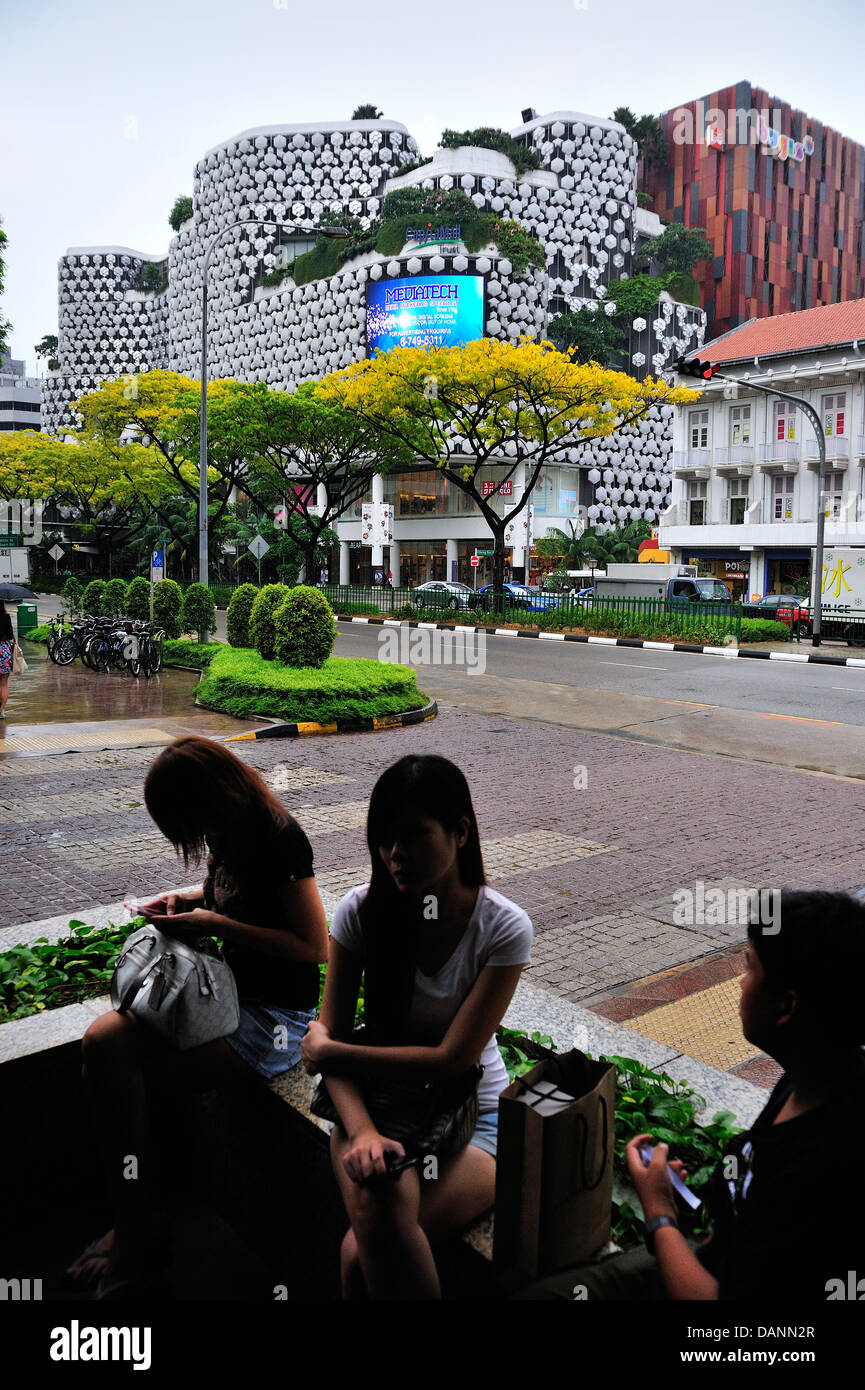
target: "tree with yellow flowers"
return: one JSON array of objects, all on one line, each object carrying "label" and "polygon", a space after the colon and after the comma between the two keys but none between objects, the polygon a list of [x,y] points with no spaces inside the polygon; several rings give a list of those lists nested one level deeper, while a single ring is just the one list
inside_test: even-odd
[{"label": "tree with yellow flowers", "polygon": [[[639,419],[653,404],[684,404],[697,399],[697,392],[648,378],[640,383],[625,373],[577,362],[548,343],[524,339],[515,344],[485,337],[460,347],[395,348],[337,372],[320,383],[321,396],[340,403],[382,432],[412,449],[418,462],[437,467],[450,484],[472,498],[494,537],[494,588],[500,592],[504,580],[505,532],[526,507],[542,469],[565,450],[580,449]],[[493,464],[502,472],[491,489],[481,487],[480,471]],[[506,501],[501,512],[493,505],[497,498]]]}]

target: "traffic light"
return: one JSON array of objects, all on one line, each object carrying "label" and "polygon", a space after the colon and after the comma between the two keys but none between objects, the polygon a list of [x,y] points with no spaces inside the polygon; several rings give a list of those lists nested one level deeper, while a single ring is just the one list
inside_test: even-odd
[{"label": "traffic light", "polygon": [[678,358],[675,364],[675,370],[681,375],[692,376],[707,381],[719,373],[720,367],[698,357],[682,357]]}]

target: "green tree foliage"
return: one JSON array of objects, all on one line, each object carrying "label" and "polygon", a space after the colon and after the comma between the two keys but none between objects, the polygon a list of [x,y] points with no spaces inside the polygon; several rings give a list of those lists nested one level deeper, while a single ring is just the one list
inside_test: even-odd
[{"label": "green tree foliage", "polygon": [[168,218],[169,224],[175,232],[179,232],[181,225],[193,216],[193,200],[191,196],[185,195],[179,195],[176,199]]},{"label": "green tree foliage", "polygon": [[104,603],[105,581],[99,580],[92,580],[87,584],[82,597],[82,612],[87,616],[102,616],[104,611]]},{"label": "green tree foliage", "polygon": [[150,614],[150,585],[148,580],[142,576],[137,576],[130,581],[127,592],[126,607],[127,615],[132,619],[143,621],[149,620]]},{"label": "green tree foliage", "polygon": [[158,626],[163,629],[167,638],[176,639],[181,636],[180,615],[183,598],[183,593],[179,585],[171,579],[165,579],[154,584],[154,618]]},{"label": "green tree foliage", "polygon": [[190,584],[183,596],[180,614],[180,625],[182,633],[197,632],[199,642],[206,642],[210,633],[216,631],[216,610],[214,598],[209,588],[198,582]]},{"label": "green tree foliage", "polygon": [[227,637],[230,645],[239,648],[246,648],[252,645],[249,631],[252,608],[259,591],[253,583],[246,583],[241,585],[233,592],[227,611]]},{"label": "green tree foliage", "polygon": [[128,594],[128,588],[126,582],[120,578],[114,578],[106,583],[103,598],[103,614],[108,617],[119,617],[125,614]]},{"label": "green tree foliage", "polygon": [[273,619],[276,631],[275,650],[276,659],[286,665],[297,667],[321,667],[332,652],[336,634],[336,630],[331,607],[322,593],[306,584],[293,588],[275,610]]},{"label": "green tree foliage", "polygon": [[265,660],[273,660],[275,653],[276,636],[275,613],[289,593],[288,586],[281,584],[264,585],[256,597],[252,606],[249,624],[249,633],[251,644]]},{"label": "green tree foliage", "polygon": [[640,542],[652,536],[652,527],[646,520],[629,521],[625,526],[618,526],[604,533],[600,533],[594,530],[587,531],[584,536],[584,554],[594,559],[599,568],[605,568],[611,563],[632,563],[637,562]]},{"label": "green tree foliage", "polygon": [[353,110],[351,120],[376,120],[382,118],[383,112],[377,108],[374,104],[360,104]]},{"label": "green tree foliage", "polygon": [[70,576],[64,583],[62,594],[65,608],[70,617],[78,617],[81,612],[83,589],[77,578]]},{"label": "green tree foliage", "polygon": [[455,148],[465,146],[471,146],[496,150],[506,155],[514,165],[518,175],[540,168],[540,156],[537,151],[522,144],[506,132],[498,128],[482,127],[459,132],[449,129],[443,130],[440,142],[441,148]]},{"label": "green tree foliage", "polygon": [[47,367],[49,371],[55,371],[59,369],[60,363],[58,356],[59,347],[57,334],[46,334],[40,342],[36,344],[34,350],[37,356],[47,358]]},{"label": "green tree foliage", "polygon": [[613,111],[612,119],[623,125],[628,134],[637,141],[639,157],[644,161],[645,166],[654,165],[662,168],[667,165],[669,158],[666,138],[656,117],[648,114],[638,117],[625,105]]},{"label": "green tree foliage", "polygon": [[135,287],[138,291],[160,294],[166,290],[168,285],[168,260],[161,261],[148,261],[143,263],[136,280]]},{"label": "green tree foliage", "polygon": [[[2,358],[8,346],[8,338],[13,326],[0,312],[0,358]],[[8,242],[7,236],[2,229],[2,219],[0,219],[0,295],[2,295],[4,284],[5,261],[4,248]]]},{"label": "green tree foliage", "polygon": [[641,259],[657,261],[666,271],[690,275],[697,261],[713,257],[715,253],[713,244],[708,240],[704,228],[690,228],[680,223],[670,223],[660,236],[644,244],[640,251]]},{"label": "green tree foliage", "polygon": [[562,351],[571,350],[575,359],[581,363],[596,362],[605,367],[624,345],[625,339],[621,324],[606,315],[601,307],[594,309],[584,306],[578,310],[559,315],[552,320],[549,326],[550,340]]}]

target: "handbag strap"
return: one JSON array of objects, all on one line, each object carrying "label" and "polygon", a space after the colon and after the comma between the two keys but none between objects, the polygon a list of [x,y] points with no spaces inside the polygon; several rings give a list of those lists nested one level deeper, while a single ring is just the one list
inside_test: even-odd
[{"label": "handbag strap", "polygon": [[583,1126],[583,1137],[581,1161],[583,1187],[584,1191],[592,1191],[600,1184],[607,1167],[609,1152],[609,1113],[606,1098],[599,1094],[598,1099],[603,1117],[603,1142],[602,1155],[596,1179],[590,1183],[587,1172],[589,1131],[588,1120],[582,1113],[578,1117]]}]

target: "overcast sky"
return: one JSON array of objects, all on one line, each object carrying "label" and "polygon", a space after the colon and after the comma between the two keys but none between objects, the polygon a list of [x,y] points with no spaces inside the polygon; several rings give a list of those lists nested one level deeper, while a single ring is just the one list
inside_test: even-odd
[{"label": "overcast sky", "polygon": [[346,119],[358,103],[371,102],[407,127],[428,155],[444,127],[517,126],[524,106],[543,112],[566,109],[607,117],[618,104],[652,114],[745,79],[865,145],[863,0],[789,0],[781,5],[752,0],[673,0],[654,6],[639,0],[437,0],[423,4],[381,0],[352,4],[331,0],[149,0],[145,5],[103,0],[0,0],[0,77],[4,94],[0,128],[0,216],[9,239],[3,312],[13,322],[12,352],[36,372],[35,343],[57,328],[56,260],[69,246],[115,244],[163,254],[172,234],[165,220],[177,194],[192,192],[193,166],[206,149],[252,126]]}]

